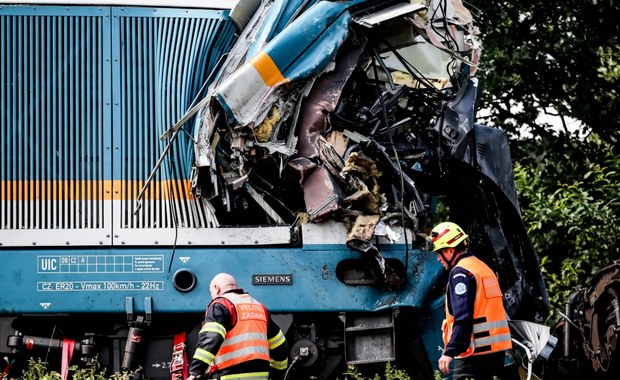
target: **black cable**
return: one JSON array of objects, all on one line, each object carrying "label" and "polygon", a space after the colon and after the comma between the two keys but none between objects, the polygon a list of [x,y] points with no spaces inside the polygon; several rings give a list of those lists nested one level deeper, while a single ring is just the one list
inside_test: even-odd
[{"label": "black cable", "polygon": [[[407,271],[409,258],[409,252],[407,230],[405,222],[404,185],[404,180],[401,163],[393,140],[392,132],[390,128],[387,112],[382,94],[380,100],[384,121],[389,139],[394,153],[400,178],[400,202],[403,209],[401,213],[401,222],[403,229],[403,234],[405,242],[405,272]],[[373,72],[376,80],[379,81],[376,65],[373,64]],[[373,57],[373,61],[378,55],[375,47],[373,47],[374,56]]]},{"label": "black cable", "polygon": [[[438,7],[434,9],[432,17],[430,17],[430,25],[432,30],[443,37],[449,48],[454,50],[460,53],[458,49],[458,44],[452,35],[449,30],[446,13],[447,9],[447,0],[443,0],[442,2],[439,2]],[[441,34],[438,28],[435,27],[433,21],[438,9],[442,10],[443,16],[442,20],[441,18],[442,25],[445,30],[446,34]]]},{"label": "black cable", "polygon": [[293,367],[300,359],[301,358],[299,354],[297,354],[293,359],[291,363],[287,369],[283,378],[283,380],[286,380],[288,376],[289,372]]},{"label": "black cable", "polygon": [[[377,62],[378,62],[382,69],[385,73],[389,84],[391,89],[394,90],[395,86],[391,76],[391,72],[387,67],[380,56],[376,48],[376,47],[373,46],[373,63],[375,62],[375,58]],[[376,65],[373,65],[375,77],[375,78],[378,82],[379,80],[377,76]]]},{"label": "black cable", "polygon": [[381,41],[388,47],[399,61],[405,68],[412,77],[428,89],[433,91],[438,94],[443,95],[442,91],[438,91],[436,87],[414,66],[408,61],[404,59],[400,53],[386,40]]},{"label": "black cable", "polygon": [[[175,236],[173,244],[172,249],[171,257],[169,262],[168,273],[170,273],[174,257],[175,256],[178,239],[178,233],[179,225],[178,216],[173,198],[169,199],[169,203],[171,210],[172,217],[174,224],[175,232]],[[172,172],[173,174],[171,159],[169,154],[168,157],[167,164],[168,168],[168,191],[169,197],[173,197],[172,178]],[[174,137],[178,132],[176,130]]]},{"label": "black cable", "polygon": [[[205,80],[194,98],[187,109],[191,109],[198,104],[198,100],[201,95],[209,82],[210,84],[213,76],[229,53],[224,53],[219,59]],[[175,255],[178,239],[178,232],[179,226],[178,215],[176,212],[176,208],[173,200],[169,200],[175,229],[175,236],[172,249],[172,253],[168,269],[168,273],[170,273],[173,260]],[[174,141],[179,131],[179,130],[185,133],[195,145],[197,143],[190,134],[181,125],[178,129],[174,130],[174,134],[168,139],[168,143],[171,149]],[[168,186],[169,194],[172,194],[172,165],[170,157],[168,157],[168,172],[170,180],[168,182]]]}]

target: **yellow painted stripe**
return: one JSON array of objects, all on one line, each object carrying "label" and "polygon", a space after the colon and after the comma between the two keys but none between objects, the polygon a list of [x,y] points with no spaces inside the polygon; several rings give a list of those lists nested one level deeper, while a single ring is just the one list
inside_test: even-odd
[{"label": "yellow painted stripe", "polygon": [[[0,181],[0,199],[8,201],[59,201],[68,200],[72,201],[83,200],[131,200],[136,199],[144,184],[144,181],[122,181],[118,180],[84,181]],[[182,179],[179,180],[152,181],[143,196],[144,200],[179,199],[186,199],[194,197],[191,191],[191,180]]]},{"label": "yellow painted stripe", "polygon": [[280,71],[274,62],[269,55],[264,52],[259,52],[250,62],[260,75],[266,85],[271,87],[275,85],[284,81],[285,79]]}]

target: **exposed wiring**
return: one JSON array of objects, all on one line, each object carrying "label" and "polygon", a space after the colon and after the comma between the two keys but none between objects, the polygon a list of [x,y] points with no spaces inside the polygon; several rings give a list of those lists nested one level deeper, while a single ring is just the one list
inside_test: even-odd
[{"label": "exposed wiring", "polygon": [[289,372],[294,366],[301,358],[301,357],[299,354],[295,355],[295,356],[290,364],[287,369],[283,378],[283,380],[287,380],[289,373]]},{"label": "exposed wiring", "polygon": [[[171,210],[172,218],[174,225],[175,234],[170,261],[169,262],[168,273],[170,273],[172,265],[176,251],[178,239],[179,222],[176,207],[174,200],[173,193],[174,190],[172,186],[173,171],[172,166],[172,160],[169,156],[167,163],[168,163],[168,195],[173,199],[169,199],[169,206]],[[175,134],[172,136],[176,136],[178,131],[175,131]]]},{"label": "exposed wiring", "polygon": [[[400,178],[400,204],[403,209],[401,215],[401,222],[403,229],[403,234],[405,242],[405,271],[407,271],[409,258],[409,252],[407,230],[405,223],[404,180],[402,168],[393,138],[389,123],[386,106],[382,95],[380,95],[380,100],[384,121],[389,139],[391,144],[396,161]],[[373,59],[381,60],[376,48],[373,47],[374,54]],[[373,64],[375,80],[379,81],[376,65]],[[391,76],[386,71],[386,75]],[[382,65],[382,68],[386,66]]]},{"label": "exposed wiring", "polygon": [[381,40],[390,50],[399,61],[405,68],[410,75],[417,81],[422,85],[428,89],[433,91],[443,96],[443,93],[436,88],[419,70],[402,56],[387,40]]},{"label": "exposed wiring", "polygon": [[[458,49],[458,44],[452,35],[449,30],[449,24],[447,18],[447,0],[443,0],[438,2],[438,6],[434,9],[430,24],[432,30],[443,37],[448,46],[448,48],[460,53]],[[435,20],[441,20],[441,25],[445,30],[445,34],[442,34],[440,30],[435,26],[433,22]],[[436,18],[439,9],[443,17],[440,19]]]}]

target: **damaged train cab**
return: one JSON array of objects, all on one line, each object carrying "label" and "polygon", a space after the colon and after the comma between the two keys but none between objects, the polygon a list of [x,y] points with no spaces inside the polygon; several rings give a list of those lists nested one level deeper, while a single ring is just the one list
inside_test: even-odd
[{"label": "damaged train cab", "polygon": [[374,1],[256,0],[222,1],[56,1],[46,5],[27,0],[16,3],[0,0],[0,262],[0,335],[1,371],[14,375],[26,366],[28,357],[40,358],[64,373],[70,365],[101,365],[110,372],[135,371],[150,379],[170,378],[170,371],[182,371],[192,352],[204,310],[209,300],[208,281],[219,272],[232,273],[244,289],[267,305],[285,332],[291,348],[289,378],[336,379],[349,365],[372,368],[390,361],[421,379],[432,379],[441,344],[445,271],[430,250],[424,234],[442,217],[457,222],[468,231],[474,252],[497,272],[510,318],[541,323],[549,310],[546,289],[520,215],[507,141],[502,131],[476,123],[477,96],[480,88],[476,74],[481,48],[472,14],[459,0]]}]

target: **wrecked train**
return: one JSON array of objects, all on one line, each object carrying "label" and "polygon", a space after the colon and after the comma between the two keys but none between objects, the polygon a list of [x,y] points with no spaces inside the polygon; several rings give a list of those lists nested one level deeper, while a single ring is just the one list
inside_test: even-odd
[{"label": "wrecked train", "polygon": [[286,333],[291,349],[290,377],[328,379],[341,376],[348,363],[363,367],[394,361],[419,379],[431,379],[439,354],[445,272],[429,250],[425,234],[436,220],[438,204],[471,234],[473,249],[498,273],[511,318],[542,323],[549,309],[546,290],[520,216],[507,141],[501,131],[474,122],[479,86],[475,74],[481,49],[472,15],[459,0],[383,1],[246,0],[236,1],[56,1],[46,5],[27,0],[16,3],[0,1],[0,283],[0,367],[4,373],[18,373],[28,357],[39,357],[64,371],[71,364],[101,364],[111,371],[138,370],[147,378],[162,379],[183,368],[183,353],[190,355],[209,295],[207,282],[221,270],[233,274],[243,287],[269,307]]}]

